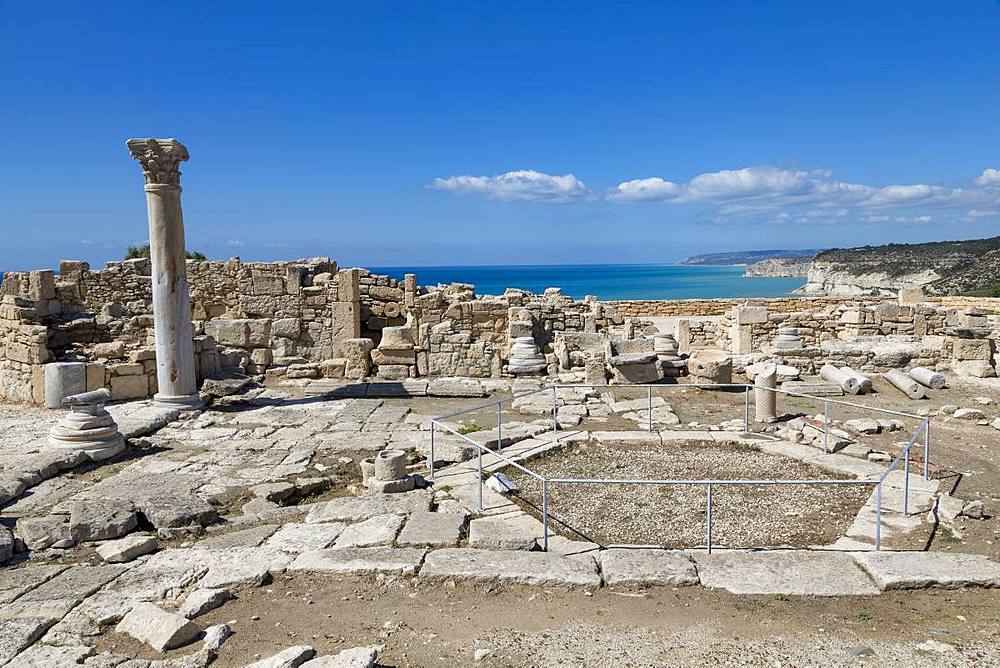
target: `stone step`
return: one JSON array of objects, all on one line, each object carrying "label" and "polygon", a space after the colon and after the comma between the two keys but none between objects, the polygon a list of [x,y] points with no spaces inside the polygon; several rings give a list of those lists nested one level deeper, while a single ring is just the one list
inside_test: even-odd
[{"label": "stone step", "polygon": [[621,548],[611,548],[600,553],[603,578],[606,585],[612,587],[678,586],[699,584],[699,580],[695,564],[689,555],[682,551],[641,548],[637,549]]},{"label": "stone step", "polygon": [[443,580],[450,579],[492,584],[499,583],[514,583],[544,586],[590,587],[598,588],[601,584],[595,560],[578,557],[565,557],[552,553],[520,551],[501,551],[453,548],[434,551],[428,554],[420,571],[420,578],[431,580]]},{"label": "stone step", "polygon": [[287,568],[288,572],[298,571],[352,574],[383,573],[414,575],[424,558],[426,550],[417,548],[363,547],[359,548],[329,549],[306,552],[299,555]]},{"label": "stone step", "polygon": [[846,553],[827,553],[781,550],[756,552],[716,552],[710,555],[703,552],[693,553],[701,584],[707,587],[724,589],[736,594],[838,596],[879,594],[879,590],[856,564],[853,555]]},{"label": "stone step", "polygon": [[855,553],[853,557],[857,564],[868,573],[882,591],[893,589],[914,589],[932,587],[939,587],[952,589],[970,586],[1000,588],[1000,563],[988,559],[986,555],[936,552],[883,552]]}]

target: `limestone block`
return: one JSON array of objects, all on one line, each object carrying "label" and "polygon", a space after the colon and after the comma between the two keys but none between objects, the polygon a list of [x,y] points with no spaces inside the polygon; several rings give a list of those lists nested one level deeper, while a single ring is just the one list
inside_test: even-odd
[{"label": "limestone block", "polygon": [[119,359],[125,356],[126,349],[124,341],[112,341],[114,342],[100,343],[96,344],[92,350],[92,354],[94,358]]},{"label": "limestone block", "polygon": [[753,347],[752,326],[747,324],[733,324],[731,327],[731,352],[734,354],[748,354],[753,352]]},{"label": "limestone block", "polygon": [[250,356],[251,361],[257,366],[259,371],[271,364],[273,359],[273,355],[270,348],[257,348],[251,351]]},{"label": "limestone block", "polygon": [[86,364],[79,362],[57,362],[44,365],[44,387],[45,407],[50,408],[61,408],[62,400],[68,396],[82,393],[87,391],[87,377]]},{"label": "limestone block", "polygon": [[366,338],[348,338],[342,342],[344,357],[346,361],[344,374],[346,378],[361,379],[368,376],[371,364],[370,354],[374,347],[373,340]]},{"label": "limestone block", "polygon": [[960,361],[971,360],[980,360],[987,361],[992,358],[992,341],[989,339],[970,339],[954,338],[952,341],[953,358]]},{"label": "limestone block", "polygon": [[732,317],[738,325],[764,324],[768,322],[768,312],[765,307],[757,306],[735,306],[732,310]]},{"label": "limestone block", "polygon": [[155,551],[158,547],[158,542],[154,534],[144,533],[136,533],[117,540],[108,541],[101,544],[95,552],[107,563],[122,563],[132,561],[138,557]]},{"label": "limestone block", "polygon": [[334,342],[345,342],[346,340],[360,337],[361,332],[360,325],[360,316],[356,304],[349,302],[335,302],[327,306],[331,319],[329,330],[330,340]]},{"label": "limestone block", "polygon": [[342,302],[358,302],[360,299],[360,275],[362,270],[357,268],[339,270],[337,275],[339,300]]},{"label": "limestone block", "polygon": [[146,398],[149,394],[149,384],[145,375],[130,375],[128,376],[116,376],[111,379],[110,388],[112,396],[112,400],[125,400]]},{"label": "limestone block", "polygon": [[134,506],[131,502],[118,499],[88,499],[74,502],[71,508],[69,527],[70,537],[78,543],[120,538],[136,528],[138,520]]},{"label": "limestone block", "polygon": [[127,364],[119,364],[109,367],[113,375],[121,376],[142,375],[145,371],[145,366],[141,363],[129,363]]},{"label": "limestone block", "polygon": [[692,352],[688,362],[688,372],[694,383],[732,383],[732,357],[723,351],[704,349]]},{"label": "limestone block", "polygon": [[88,392],[105,387],[105,366],[100,363],[87,363],[86,368],[86,391]]},{"label": "limestone block", "polygon": [[371,356],[372,362],[381,367],[383,365],[416,365],[416,353],[412,347],[409,349],[389,349],[380,347],[371,351]]},{"label": "limestone block", "polygon": [[247,321],[248,331],[248,347],[256,348],[269,347],[271,334],[271,319],[253,319]]},{"label": "limestone block", "polygon": [[205,332],[216,340],[220,345],[241,348],[245,348],[249,346],[250,336],[250,329],[247,320],[212,320],[205,323]]},{"label": "limestone block", "polygon": [[127,634],[146,644],[161,653],[186,644],[195,639],[200,632],[200,628],[182,616],[167,612],[151,603],[140,602],[130,610],[116,627],[116,631]]},{"label": "limestone block", "polygon": [[997,376],[996,371],[989,361],[981,360],[968,360],[953,362],[952,369],[957,374],[963,376],[982,378],[991,378]]},{"label": "limestone block", "polygon": [[676,330],[676,337],[678,344],[678,348],[679,352],[684,353],[689,352],[691,348],[691,321],[687,319],[681,319],[677,321]]},{"label": "limestone block", "polygon": [[300,319],[296,318],[284,318],[271,321],[271,335],[276,338],[297,339],[301,336],[302,324]]},{"label": "limestone block", "polygon": [[334,358],[320,362],[320,373],[325,378],[342,378],[345,376],[345,372],[347,361],[343,358]]},{"label": "limestone block", "polygon": [[56,294],[54,274],[53,270],[36,270],[29,273],[28,294],[28,298],[33,301],[50,300],[56,298]]},{"label": "limestone block", "polygon": [[403,380],[410,377],[410,371],[411,367],[405,364],[382,364],[378,366],[378,377],[387,380]]}]

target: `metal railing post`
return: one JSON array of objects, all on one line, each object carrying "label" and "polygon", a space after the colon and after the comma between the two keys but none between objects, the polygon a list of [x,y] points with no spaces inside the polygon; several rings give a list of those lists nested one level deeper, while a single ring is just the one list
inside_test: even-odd
[{"label": "metal railing post", "polygon": [[549,521],[547,509],[548,503],[547,479],[543,477],[542,484],[542,501],[543,523],[543,551],[548,551],[549,531]]},{"label": "metal railing post", "polygon": [[750,389],[748,385],[745,388],[744,417],[744,433],[750,433],[750,403],[749,399],[750,395]]},{"label": "metal railing post", "polygon": [[708,554],[712,554],[712,541],[713,519],[712,513],[713,499],[713,487],[711,483],[707,483],[707,538],[706,536],[707,549]]},{"label": "metal railing post", "polygon": [[483,510],[483,486],[484,484],[482,475],[483,471],[482,464],[482,446],[477,447],[478,453],[478,508],[481,513]]},{"label": "metal railing post", "polygon": [[559,428],[557,418],[557,386],[554,385],[552,389],[552,411],[553,431],[558,431]]},{"label": "metal railing post", "polygon": [[904,515],[908,515],[909,481],[909,455],[910,447],[906,446],[904,454],[904,489],[903,512]]},{"label": "metal railing post", "polygon": [[429,469],[429,477],[434,478],[434,464],[435,442],[435,422],[431,420],[430,441],[430,446],[429,461],[428,465]]},{"label": "metal railing post", "polygon": [[876,551],[880,551],[881,541],[881,517],[882,495],[882,483],[879,482],[876,489],[876,516],[875,539],[875,547]]},{"label": "metal railing post", "polygon": [[829,400],[824,400],[824,437],[823,448],[824,454],[829,454],[829,445],[828,447],[830,425],[829,418],[829,407],[830,405]]},{"label": "metal railing post", "polygon": [[502,450],[502,402],[498,401],[497,404],[497,449],[498,451]]},{"label": "metal railing post", "polygon": [[648,430],[651,434],[653,431],[652,404],[652,387],[647,387],[647,406],[648,412],[647,416],[648,426]]},{"label": "metal railing post", "polygon": [[930,479],[929,470],[929,458],[930,436],[930,419],[926,418],[924,422],[924,456],[923,473],[925,481]]}]

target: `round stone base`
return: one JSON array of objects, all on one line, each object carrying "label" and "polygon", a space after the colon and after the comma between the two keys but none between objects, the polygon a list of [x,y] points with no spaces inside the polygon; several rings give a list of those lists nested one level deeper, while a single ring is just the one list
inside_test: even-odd
[{"label": "round stone base", "polygon": [[119,432],[110,438],[93,440],[63,440],[56,436],[50,435],[47,442],[48,448],[53,450],[72,451],[83,451],[91,460],[98,461],[114,457],[125,450],[125,443],[124,438]]},{"label": "round stone base", "polygon": [[187,395],[164,395],[158,392],[153,398],[154,405],[166,408],[174,408],[184,410],[199,410],[204,408],[204,403],[201,399],[198,393]]}]

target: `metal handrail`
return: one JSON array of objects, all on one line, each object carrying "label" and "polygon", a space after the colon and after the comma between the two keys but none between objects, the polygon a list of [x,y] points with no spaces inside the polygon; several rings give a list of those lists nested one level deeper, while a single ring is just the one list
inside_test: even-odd
[{"label": "metal handrail", "polygon": [[876,489],[876,509],[875,550],[881,550],[881,525],[882,487],[889,474],[896,469],[900,460],[904,461],[904,490],[903,513],[908,514],[909,490],[909,453],[920,435],[924,435],[924,478],[929,480],[930,419],[918,415],[841,401],[773,388],[765,388],[743,383],[710,384],[693,383],[680,385],[642,384],[619,386],[625,388],[647,388],[647,411],[648,431],[653,432],[652,407],[652,390],[684,388],[711,389],[743,388],[744,392],[744,433],[750,433],[749,400],[749,389],[769,391],[824,402],[824,455],[829,453],[828,442],[830,425],[829,408],[831,404],[856,408],[868,411],[921,420],[920,424],[908,442],[877,479],[807,479],[803,480],[757,479],[622,479],[600,478],[548,478],[524,466],[502,454],[502,404],[551,390],[553,395],[552,409],[553,431],[558,431],[558,389],[599,388],[605,385],[576,384],[572,385],[556,384],[478,405],[474,407],[431,419],[430,450],[428,459],[429,477],[433,478],[435,473],[435,432],[438,427],[466,441],[477,449],[478,507],[483,510],[483,473],[482,456],[486,446],[474,441],[442,421],[447,419],[497,406],[497,429],[496,450],[489,450],[493,456],[527,474],[542,484],[543,549],[547,551],[549,534],[548,484],[625,484],[648,485],[684,485],[705,486],[707,493],[706,530],[706,545],[708,553],[712,554],[713,504],[713,487],[732,485],[874,485]]}]

